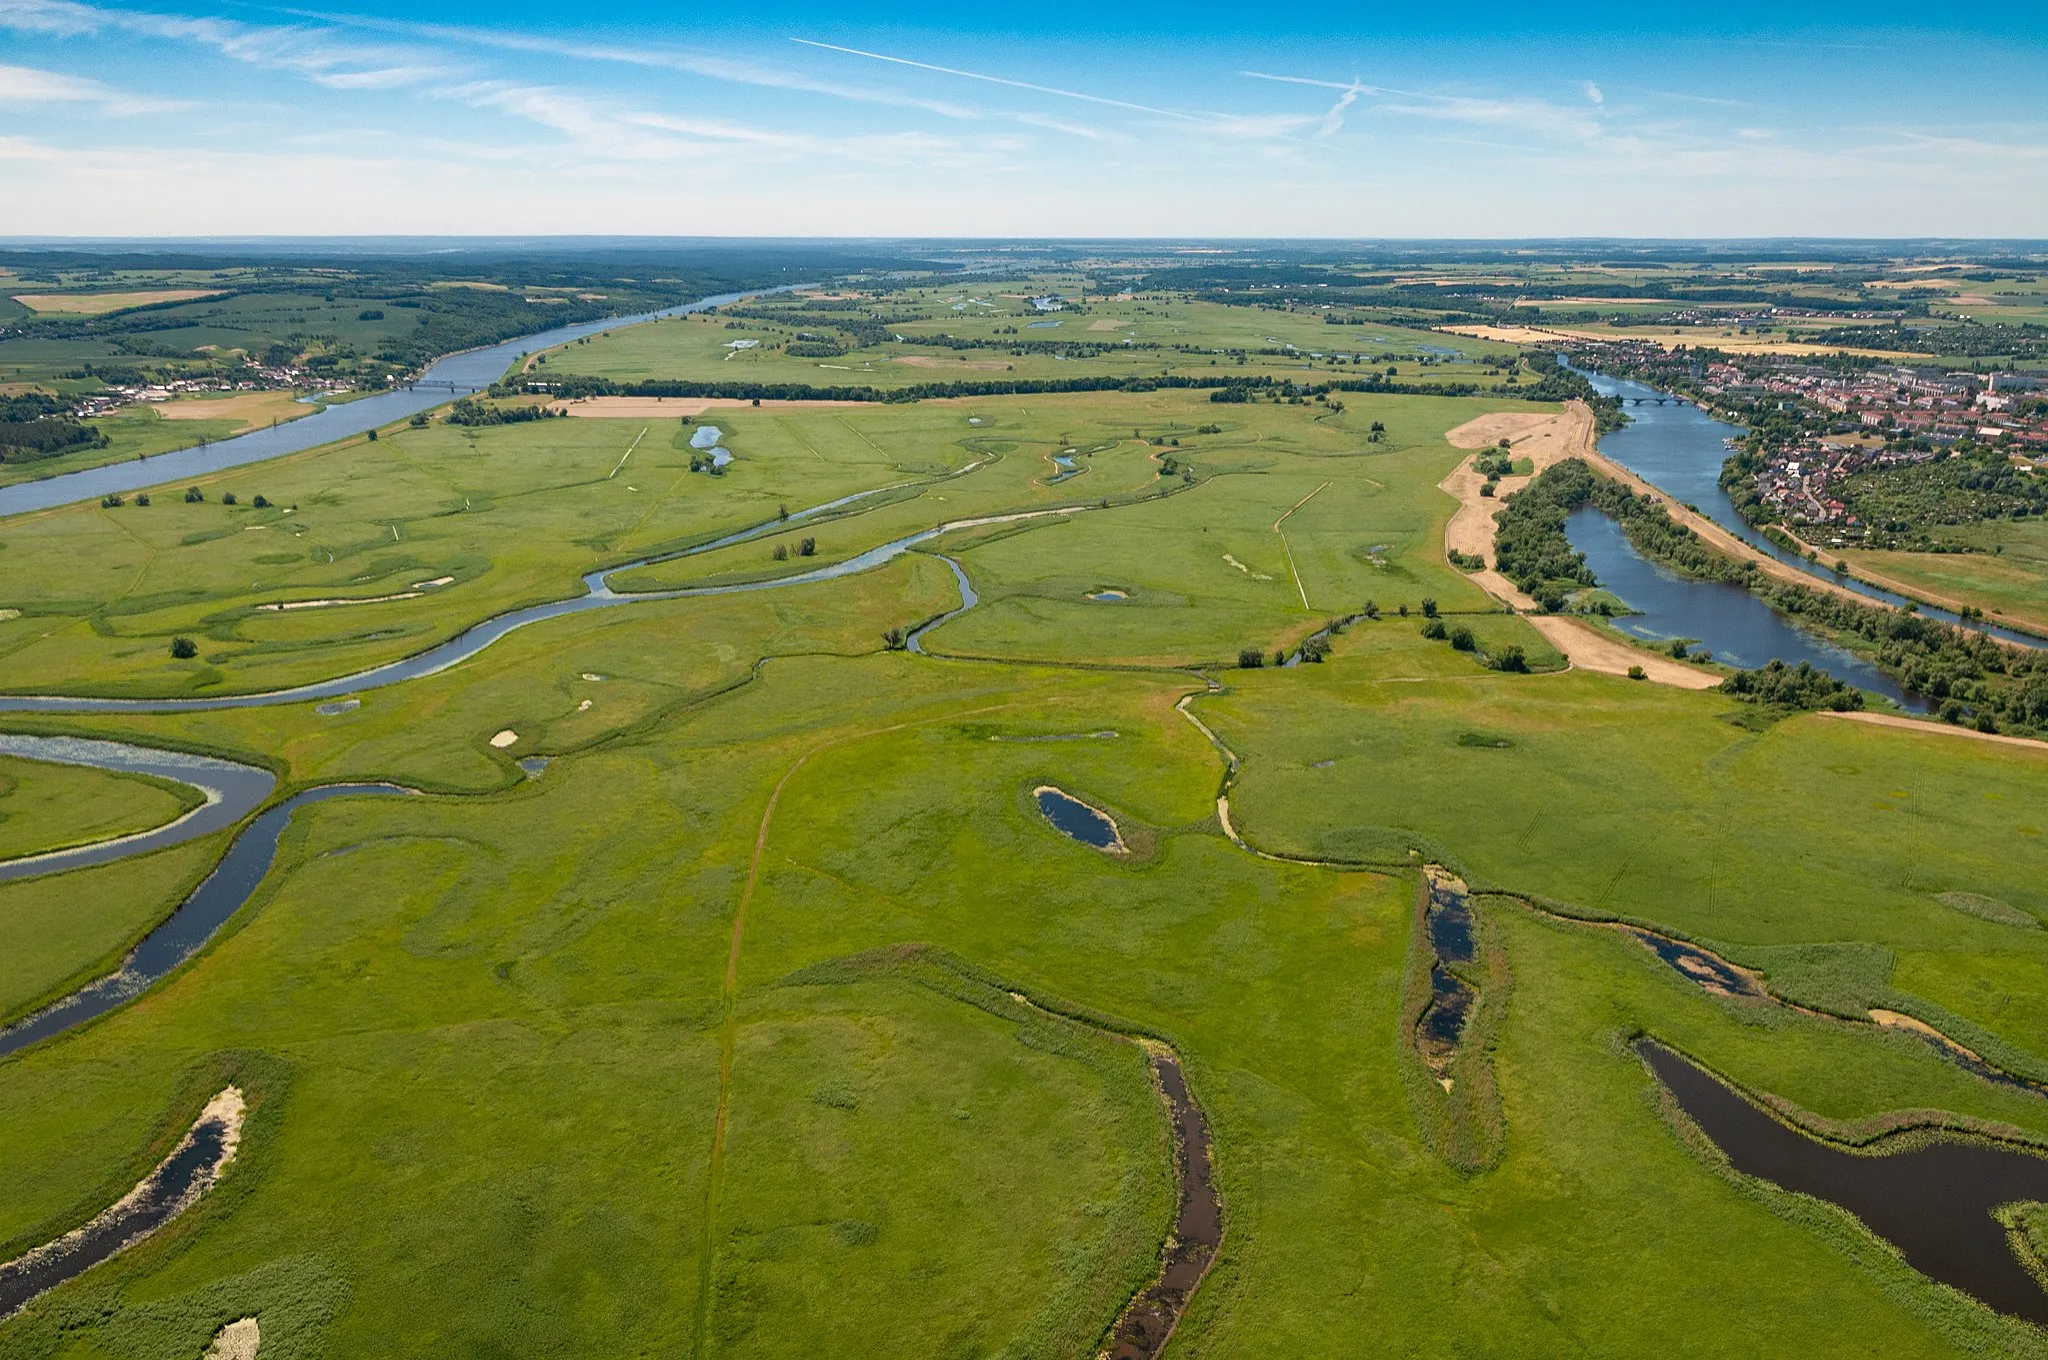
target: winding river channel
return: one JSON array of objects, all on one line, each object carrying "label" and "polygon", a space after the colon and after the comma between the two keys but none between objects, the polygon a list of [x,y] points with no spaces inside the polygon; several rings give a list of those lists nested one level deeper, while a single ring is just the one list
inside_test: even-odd
[{"label": "winding river channel", "polygon": [[216,472],[314,448],[377,428],[447,402],[450,398],[483,390],[503,376],[508,367],[535,352],[623,326],[694,313],[751,297],[790,291],[811,285],[794,285],[709,296],[695,302],[661,310],[568,325],[445,356],[428,367],[414,383],[348,403],[324,406],[317,412],[288,423],[215,442],[0,488],[0,517],[145,489],[162,483]]},{"label": "winding river channel", "polygon": [[[920,545],[956,530],[1088,511],[1091,505],[1066,506],[953,520],[894,539],[839,562],[792,575],[762,580],[639,592],[613,590],[609,578],[623,572],[698,555],[741,543],[899,488],[885,487],[844,497],[770,520],[686,549],[656,555],[588,573],[582,578],[585,594],[498,614],[423,652],[353,674],[281,690],[200,698],[131,699],[82,696],[0,696],[0,713],[164,713],[263,707],[337,698],[432,675],[466,661],[518,628],[553,618],[629,604],[746,593],[811,584],[860,574],[887,564]],[[917,630],[919,635],[977,602],[958,564],[947,559],[963,589],[963,605]],[[981,466],[977,462],[947,477],[963,476]]]},{"label": "winding river channel", "polygon": [[[1090,506],[1063,506],[948,521],[898,538],[826,567],[770,580],[649,592],[614,592],[607,579],[621,571],[713,551],[897,488],[886,487],[834,500],[685,549],[591,573],[584,578],[586,595],[498,615],[419,655],[347,677],[271,693],[192,700],[130,700],[53,696],[0,699],[0,711],[73,713],[182,711],[264,706],[325,699],[437,673],[478,653],[516,628],[560,615],[638,602],[775,589],[846,577],[882,566],[923,543],[957,529],[1083,513]],[[384,783],[350,783],[310,788],[264,811],[242,830],[209,877],[123,961],[121,967],[0,1032],[0,1057],[76,1026],[132,999],[177,968],[230,919],[266,876],[290,816],[300,807],[340,796],[401,794],[411,791]],[[65,850],[0,863],[0,881],[112,861],[201,836],[239,822],[264,801],[275,784],[269,771],[227,761],[98,740],[0,734],[0,754],[154,776],[186,784],[202,793],[202,806],[156,829]],[[957,561],[942,556],[960,587],[962,604],[915,629],[908,642],[915,651],[922,634],[973,607],[979,599]],[[947,477],[964,476],[982,464],[974,463]]]}]

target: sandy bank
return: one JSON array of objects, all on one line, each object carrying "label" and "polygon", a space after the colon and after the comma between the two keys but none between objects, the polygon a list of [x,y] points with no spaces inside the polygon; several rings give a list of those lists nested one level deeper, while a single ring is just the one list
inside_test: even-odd
[{"label": "sandy bank", "polygon": [[1650,681],[1682,688],[1703,690],[1717,687],[1722,677],[1718,673],[1635,648],[1591,624],[1565,616],[1532,614],[1525,620],[1553,646],[1565,654],[1573,667],[1626,677],[1631,667],[1640,667]]},{"label": "sandy bank", "polygon": [[1524,615],[1532,626],[1575,667],[1624,677],[1637,666],[1649,681],[1695,690],[1715,688],[1721,678],[1715,673],[1637,648],[1592,625],[1573,618],[1537,613],[1537,604],[1494,568],[1495,519],[1502,499],[1525,487],[1534,476],[1567,458],[1578,457],[1605,464],[1594,450],[1594,421],[1590,408],[1574,401],[1561,413],[1505,412],[1483,415],[1448,432],[1445,439],[1456,448],[1490,449],[1507,438],[1512,456],[1531,460],[1531,475],[1500,478],[1494,498],[1480,495],[1484,479],[1473,469],[1473,459],[1464,460],[1439,486],[1460,502],[1444,534],[1447,549],[1484,558],[1488,568],[1468,575],[1479,587]]}]

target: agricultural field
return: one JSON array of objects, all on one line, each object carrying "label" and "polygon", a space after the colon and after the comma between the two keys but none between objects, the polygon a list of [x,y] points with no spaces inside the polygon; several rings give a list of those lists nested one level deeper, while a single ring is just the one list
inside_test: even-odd
[{"label": "agricultural field", "polygon": [[[1648,1035],[1840,1142],[1928,1123],[2047,1144],[2048,879],[2048,746],[1779,709],[1585,668],[1447,559],[1448,480],[1475,452],[1445,437],[1483,414],[1557,412],[1513,397],[1348,392],[1229,402],[1174,388],[851,403],[566,405],[575,415],[470,426],[434,419],[130,498],[0,522],[0,729],[106,738],[260,764],[279,779],[269,807],[325,785],[369,785],[296,810],[249,895],[189,959],[93,1021],[0,1053],[0,1262],[83,1225],[159,1163],[224,1087],[248,1101],[239,1148],[212,1190],[147,1239],[0,1319],[0,1360],[201,1354],[226,1322],[260,1319],[263,1360],[321,1355],[1096,1356],[1112,1348],[1170,1252],[1208,1243],[1169,1343],[1129,1353],[1187,1358],[1393,1354],[2048,1356],[2038,1328],[1923,1275],[1846,1213],[1735,1172],[1629,1046]],[[14,1021],[116,964],[248,831],[0,887],[0,1019]],[[803,296],[746,314],[632,327],[548,354],[546,374],[807,383],[845,361],[876,387],[932,380],[919,355],[1120,373],[1115,351],[1070,360],[883,342],[826,361],[788,353]],[[1512,346],[1135,289],[1059,313],[1062,331],[1162,344],[1129,364],[1209,364],[1181,350],[1387,343],[1403,376],[1483,376]],[[72,767],[0,759],[0,858],[168,821],[190,792]],[[582,597],[590,577],[625,599],[533,620],[417,674],[288,702],[239,701],[432,653],[513,610]],[[1030,291],[996,285],[976,312],[957,288],[891,291],[920,334],[1031,335]],[[1711,953],[1749,982],[1716,992],[1620,926]],[[1423,1039],[1443,974],[1475,996],[1447,1060]],[[1434,916],[1447,890],[1473,913],[1466,957],[1444,956]],[[21,703],[35,697],[238,701],[160,711]],[[1050,792],[1110,829],[1093,843],[1052,811]],[[1220,1214],[1220,1243],[1184,1231],[1191,1205]],[[1964,1044],[1975,1068],[1902,1023]]]}]

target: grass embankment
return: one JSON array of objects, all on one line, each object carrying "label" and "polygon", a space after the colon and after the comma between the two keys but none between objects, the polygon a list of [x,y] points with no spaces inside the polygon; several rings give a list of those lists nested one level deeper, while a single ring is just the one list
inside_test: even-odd
[{"label": "grass embankment", "polygon": [[1947,527],[1943,534],[1979,546],[1983,551],[1945,554],[1848,550],[1835,555],[1848,562],[1855,576],[1952,609],[1974,605],[1992,621],[2048,636],[2048,525],[2038,520]]}]

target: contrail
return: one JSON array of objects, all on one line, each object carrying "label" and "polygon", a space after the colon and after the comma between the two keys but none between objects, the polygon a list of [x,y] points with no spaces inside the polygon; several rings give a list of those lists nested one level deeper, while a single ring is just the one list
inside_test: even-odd
[{"label": "contrail", "polygon": [[1102,105],[1198,123],[1208,121],[1197,115],[995,76],[800,38],[791,38],[792,42],[817,48],[918,69]]}]

